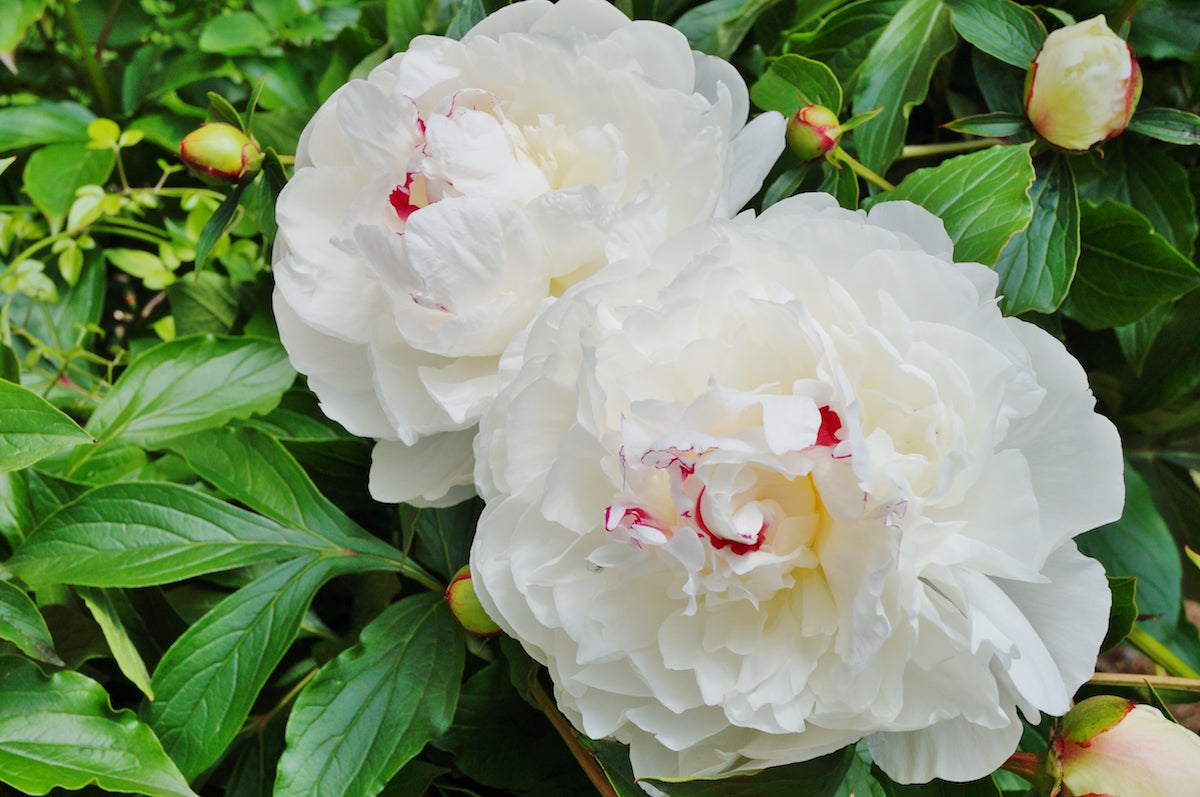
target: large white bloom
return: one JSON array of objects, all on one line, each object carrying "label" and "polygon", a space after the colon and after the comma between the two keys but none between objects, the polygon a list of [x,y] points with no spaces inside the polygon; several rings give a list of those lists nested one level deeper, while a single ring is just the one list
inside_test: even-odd
[{"label": "large white bloom", "polygon": [[1095,413],[1083,370],[1055,339],[1031,324],[1001,316],[994,297],[997,275],[979,264],[956,264],[941,222],[914,204],[886,203],[866,214],[844,211],[823,194],[786,199],[760,216],[698,227],[664,245],[649,269],[621,263],[570,291],[532,326],[518,372],[479,425],[476,478],[487,504],[471,553],[474,583],[487,612],[551,671],[561,709],[587,735],[625,740],[637,775],[694,776],[798,762],[865,738],[878,764],[898,781],[969,780],[991,772],[1013,751],[1022,732],[1018,712],[1063,714],[1075,689],[1089,676],[1108,621],[1109,595],[1102,567],[1079,553],[1071,537],[1120,516],[1123,492],[1120,442],[1112,424]]},{"label": "large white bloom", "polygon": [[353,433],[377,438],[370,488],[379,500],[453,503],[471,494],[471,444],[475,424],[496,393],[499,355],[542,306],[613,259],[646,251],[689,223],[734,213],[755,193],[783,146],[784,119],[771,112],[744,126],[749,107],[746,85],[729,63],[691,51],[683,34],[659,22],[631,21],[604,0],[525,0],[489,16],[459,41],[424,35],[370,74],[343,87],[319,110],[302,135],[296,158],[296,172],[279,199],[275,307],[282,340],[327,413]]}]

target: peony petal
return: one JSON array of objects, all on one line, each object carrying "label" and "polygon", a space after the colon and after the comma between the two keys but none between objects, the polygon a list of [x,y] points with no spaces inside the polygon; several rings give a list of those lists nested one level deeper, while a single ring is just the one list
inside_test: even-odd
[{"label": "peony petal", "polygon": [[472,496],[471,475],[473,460],[471,445],[475,429],[424,436],[413,447],[397,441],[383,440],[377,443],[372,453],[369,488],[375,500],[391,503],[405,502],[418,506],[438,507],[454,505]]},{"label": "peony petal", "polygon": [[939,722],[921,730],[877,733],[865,738],[875,763],[891,778],[900,783],[924,783],[935,778],[957,782],[966,782],[987,776],[1001,765],[1016,748],[1024,727],[1013,711],[1008,726],[996,729],[983,728],[959,717]]}]

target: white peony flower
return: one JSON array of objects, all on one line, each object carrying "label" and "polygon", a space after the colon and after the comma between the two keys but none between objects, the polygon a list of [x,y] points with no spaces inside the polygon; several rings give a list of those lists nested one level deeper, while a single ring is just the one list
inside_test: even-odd
[{"label": "white peony flower", "polygon": [[915,205],[895,201],[855,214],[819,194],[784,200],[759,217],[702,225],[662,246],[652,264],[620,263],[567,293],[534,324],[519,357],[520,369],[479,425],[476,478],[487,503],[470,556],[476,590],[486,611],[552,673],[560,708],[586,735],[627,741],[637,776],[702,776],[803,761],[865,738],[877,763],[897,781],[970,780],[991,772],[1015,749],[1026,716],[1065,713],[1074,690],[1090,676],[1107,623],[1110,596],[1102,567],[1079,553],[1071,537],[1121,515],[1123,489],[1120,441],[1111,423],[1095,413],[1083,370],[1057,340],[1031,324],[1001,316],[994,297],[998,277],[979,264],[956,264],[941,222]]},{"label": "white peony flower", "polygon": [[671,233],[697,221],[735,213],[754,194],[783,147],[784,119],[773,112],[744,125],[749,107],[746,85],[729,63],[691,51],[683,34],[659,22],[631,21],[604,0],[524,0],[490,15],[459,41],[425,35],[362,79],[345,85],[317,112],[299,141],[295,175],[278,200],[275,310],[283,342],[328,415],[356,434],[377,438],[370,489],[378,500],[451,504],[471,495],[471,443],[477,419],[496,395],[499,354],[545,304],[613,259],[649,251]]}]

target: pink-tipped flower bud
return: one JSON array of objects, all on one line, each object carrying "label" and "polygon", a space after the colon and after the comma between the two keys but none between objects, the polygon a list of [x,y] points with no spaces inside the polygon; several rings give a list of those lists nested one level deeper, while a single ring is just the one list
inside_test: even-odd
[{"label": "pink-tipped flower bud", "polygon": [[180,144],[180,158],[199,175],[223,183],[236,184],[257,174],[264,156],[254,140],[236,127],[225,123],[206,123],[186,136]]},{"label": "pink-tipped flower bud", "polygon": [[458,621],[468,632],[481,636],[492,636],[500,632],[500,628],[486,613],[480,603],[472,582],[469,566],[464,566],[455,573],[448,586],[445,595],[453,614]]},{"label": "pink-tipped flower bud", "polygon": [[1050,32],[1027,72],[1025,90],[1025,111],[1038,133],[1048,142],[1063,149],[1081,151],[1116,135],[1125,129],[1136,107],[1142,88],[1141,71],[1127,43],[1109,29],[1103,15]]},{"label": "pink-tipped flower bud", "polygon": [[838,144],[842,131],[837,115],[828,108],[818,105],[806,105],[798,109],[788,121],[785,137],[788,147],[803,161],[808,162],[824,156]]},{"label": "pink-tipped flower bud", "polygon": [[1155,708],[1114,696],[1102,695],[1080,701],[1063,719],[1058,735],[1052,740],[1050,770],[1060,784],[1050,793],[1059,797],[1085,797],[1089,795],[1118,795],[1122,797],[1164,797],[1168,795],[1195,794],[1200,785],[1200,736],[1166,718]]}]

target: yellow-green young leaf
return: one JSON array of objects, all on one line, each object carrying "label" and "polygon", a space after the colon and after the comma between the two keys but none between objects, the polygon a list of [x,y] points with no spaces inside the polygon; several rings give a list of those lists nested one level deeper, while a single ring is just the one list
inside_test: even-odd
[{"label": "yellow-green young leaf", "polygon": [[391,606],[365,628],[358,643],[327,664],[298,697],[288,722],[286,750],[280,760],[274,797],[297,797],[320,794],[366,797],[377,794],[394,774],[430,741],[441,736],[450,726],[457,703],[465,656],[462,634],[441,597],[430,593],[411,596]]},{"label": "yellow-green young leaf", "polygon": [[992,266],[1007,242],[1017,233],[1028,227],[1032,214],[1032,202],[1027,192],[1034,180],[1035,174],[1030,155],[1030,145],[996,147],[949,159],[935,167],[917,170],[910,174],[892,191],[876,195],[863,204],[869,207],[881,202],[905,199],[920,205],[941,218],[954,244],[955,261],[976,262]]},{"label": "yellow-green young leaf", "polygon": [[0,470],[8,471],[26,467],[49,455],[67,447],[92,441],[91,437],[66,415],[36,394],[14,383],[0,380]]},{"label": "yellow-green young leaf", "polygon": [[105,790],[160,797],[196,797],[173,762],[167,757],[154,733],[129,710],[114,711],[102,686],[77,672],[63,671],[46,677],[33,662],[17,657],[0,657],[0,701],[5,709],[0,714],[0,780],[27,794],[44,795],[53,788],[80,789],[92,783]]},{"label": "yellow-green young leaf", "polygon": [[120,128],[115,121],[105,118],[97,118],[88,124],[87,133],[90,140],[88,146],[94,149],[105,149],[112,148],[117,142],[120,136]]},{"label": "yellow-green young leaf", "polygon": [[146,288],[152,290],[160,290],[173,283],[176,279],[174,273],[166,267],[161,258],[154,254],[141,250],[113,248],[105,250],[105,255],[111,264],[122,271],[142,281]]},{"label": "yellow-green young leaf", "polygon": [[155,670],[152,685],[156,698],[149,711],[149,723],[162,740],[163,746],[185,775],[193,777],[212,764],[231,742],[247,718],[259,691],[295,638],[315,592],[332,577],[347,572],[347,558],[339,560],[305,556],[285,563],[226,598],[184,633],[165,654]]},{"label": "yellow-green young leaf", "polygon": [[44,620],[33,601],[22,591],[8,582],[0,581],[0,638],[13,643],[25,654],[44,662],[60,666],[64,665],[54,650],[53,642]]},{"label": "yellow-green young leaf", "polygon": [[854,138],[861,162],[882,175],[901,151],[911,109],[925,100],[934,68],[939,60],[955,46],[957,39],[951,21],[950,11],[938,0],[909,0],[891,20],[873,45],[862,68],[853,99],[853,109],[856,114],[882,108],[882,114],[855,130]]},{"label": "yellow-green young leaf", "polygon": [[74,201],[76,190],[82,186],[105,183],[113,170],[116,156],[112,150],[89,149],[85,144],[62,143],[50,145],[37,150],[30,156],[23,173],[24,188],[34,203],[56,229],[61,225]]}]

